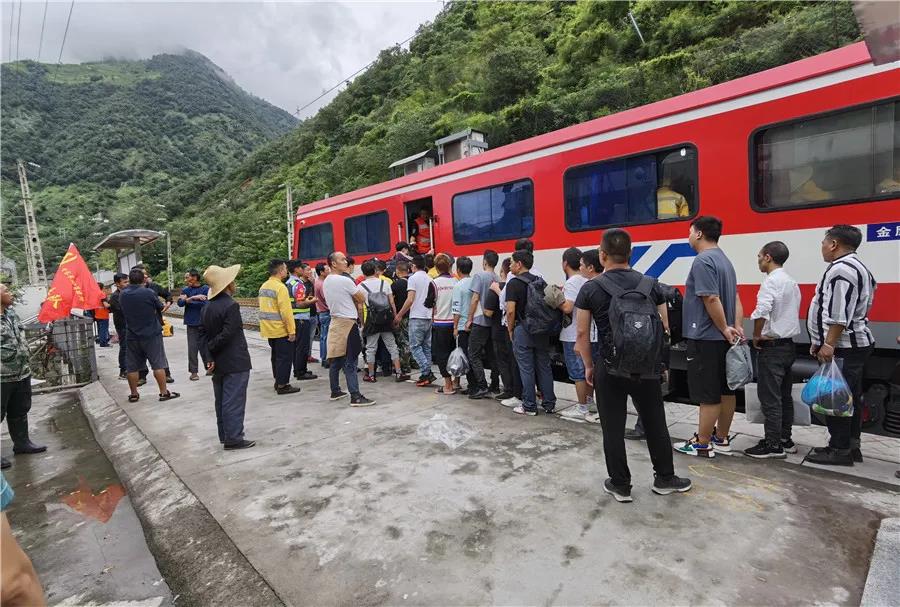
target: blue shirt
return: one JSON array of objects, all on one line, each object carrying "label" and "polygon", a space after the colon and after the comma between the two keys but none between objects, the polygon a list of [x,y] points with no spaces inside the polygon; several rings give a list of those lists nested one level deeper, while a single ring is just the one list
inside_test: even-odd
[{"label": "blue shirt", "polygon": [[[199,326],[202,324],[201,315],[203,307],[207,304],[207,301],[194,301],[188,302],[178,299],[177,306],[185,308],[184,315],[184,325],[191,326]],[[208,295],[209,288],[205,284],[197,287],[185,286],[180,292],[188,297],[198,295]]]},{"label": "blue shirt", "polygon": [[4,476],[0,472],[0,511],[5,511],[14,498],[14,493],[11,487],[7,482]]},{"label": "blue shirt", "polygon": [[120,298],[120,304],[125,318],[127,331],[128,339],[144,339],[160,335],[162,328],[160,315],[163,305],[153,289],[140,285],[130,285],[122,291]]},{"label": "blue shirt", "polygon": [[459,314],[459,319],[457,329],[464,332],[467,321],[472,297],[472,292],[470,288],[473,278],[468,276],[458,281],[453,290],[451,308],[452,314]]}]

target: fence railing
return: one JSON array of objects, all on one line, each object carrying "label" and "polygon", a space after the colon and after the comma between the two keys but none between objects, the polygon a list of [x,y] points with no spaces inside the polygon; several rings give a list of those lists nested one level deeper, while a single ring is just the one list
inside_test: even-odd
[{"label": "fence railing", "polygon": [[32,389],[35,393],[49,392],[82,386],[98,379],[95,345],[94,323],[92,319],[72,317],[55,321],[48,325],[33,322],[23,325],[26,340],[28,345],[32,378],[44,381]]}]

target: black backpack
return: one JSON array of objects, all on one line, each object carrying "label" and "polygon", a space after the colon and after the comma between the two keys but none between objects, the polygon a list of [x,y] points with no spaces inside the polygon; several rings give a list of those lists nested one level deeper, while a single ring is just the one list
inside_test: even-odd
[{"label": "black backpack", "polygon": [[527,285],[527,296],[525,314],[523,325],[526,331],[532,336],[543,336],[558,335],[562,328],[562,311],[548,306],[544,300],[547,284],[542,278],[536,277],[526,281],[520,277]]},{"label": "black backpack", "polygon": [[656,280],[645,275],[634,289],[625,290],[617,284],[605,273],[594,279],[600,287],[610,295],[609,320],[614,350],[607,371],[612,375],[632,378],[659,379],[663,341],[663,330],[657,307],[650,297]]},{"label": "black backpack", "polygon": [[423,302],[423,306],[429,309],[433,309],[436,302],[436,288],[433,281],[429,281],[428,292],[424,301]]},{"label": "black backpack", "polygon": [[672,344],[680,343],[683,339],[683,333],[682,329],[683,323],[683,297],[679,289],[660,282],[659,285],[666,300],[670,335],[670,340]]},{"label": "black backpack", "polygon": [[385,331],[389,331],[392,329],[393,315],[388,295],[384,290],[385,281],[380,281],[381,283],[378,292],[373,292],[364,284],[360,285],[368,292],[367,305],[367,314],[364,331],[368,335]]}]

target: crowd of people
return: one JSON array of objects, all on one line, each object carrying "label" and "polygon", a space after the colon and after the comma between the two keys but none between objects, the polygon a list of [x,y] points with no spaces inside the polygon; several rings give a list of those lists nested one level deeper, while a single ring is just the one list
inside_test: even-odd
[{"label": "crowd of people", "polygon": [[[388,377],[423,388],[434,386],[442,397],[465,396],[473,400],[493,399],[522,416],[558,413],[552,365],[558,342],[578,403],[559,412],[562,419],[601,425],[608,476],[604,488],[621,501],[630,501],[631,480],[623,447],[625,438],[646,439],[655,474],[653,490],[659,493],[690,490],[690,481],[674,475],[673,452],[706,458],[733,452],[729,433],[737,401],[726,380],[726,352],[745,338],[757,349],[758,396],[765,419],[765,437],[743,453],[753,458],[783,458],[797,449],[792,440],[793,409],[791,368],[796,357],[795,337],[800,333],[800,290],[785,268],[790,252],[782,241],[767,242],[757,253],[757,264],[764,277],[752,314],[753,335],[744,337],[743,312],[733,263],[718,245],[723,222],[705,215],[690,222],[689,241],[695,253],[684,294],[630,268],[631,238],[625,229],[606,229],[598,249],[566,248],[558,262],[562,285],[549,284],[550,268],[536,268],[532,241],[521,238],[508,258],[486,248],[477,271],[471,258],[421,252],[401,241],[390,260],[368,259],[355,271],[356,261],[337,250],[313,268],[300,260],[272,260],[258,293],[260,334],[269,341],[274,391],[281,396],[301,392],[298,383],[319,379],[309,365],[319,362],[327,372],[332,402],[347,398],[352,408],[375,405],[359,387]],[[253,447],[242,431],[251,363],[239,307],[233,296],[239,266],[211,266],[202,274],[190,269],[176,304],[184,308],[190,380],[199,380],[199,358],[213,383],[220,442],[229,450]],[[820,250],[827,267],[806,316],[812,355],[825,362],[838,358],[855,402],[861,402],[863,369],[875,343],[866,320],[874,298],[875,280],[855,252],[863,238],[854,226],[836,225],[827,231]],[[173,382],[162,339],[163,312],[173,301],[170,293],[152,281],[144,267],[114,277],[117,289],[104,300],[119,336],[120,377],[128,379],[130,403],[141,399],[138,390],[151,371],[162,402],[180,397],[165,384]],[[3,417],[8,413],[15,454],[43,451],[28,438],[27,417],[31,397],[23,387],[30,375],[17,354],[17,322],[3,291]],[[671,343],[684,339],[690,399],[700,406],[697,432],[688,440],[670,443],[661,388],[666,378]],[[851,466],[860,460],[861,406],[849,417],[827,417],[830,443],[809,453],[808,462]],[[625,431],[626,401],[630,396],[639,416],[636,428]],[[319,337],[319,360],[311,355],[316,332]]]}]

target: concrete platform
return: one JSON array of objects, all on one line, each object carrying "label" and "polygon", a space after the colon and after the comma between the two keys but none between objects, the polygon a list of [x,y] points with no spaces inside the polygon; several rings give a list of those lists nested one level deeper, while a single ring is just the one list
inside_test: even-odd
[{"label": "concrete platform", "polygon": [[[116,379],[115,348],[99,352],[101,383],[281,599],[290,605],[577,604],[859,604],[880,519],[900,514],[900,494],[889,484],[786,462],[761,462],[737,456],[698,461],[675,453],[677,473],[694,479],[692,492],[662,498],[648,491],[652,473],[644,443],[627,444],[636,502],[619,505],[600,490],[605,471],[599,427],[546,416],[523,418],[493,402],[438,396],[434,391],[386,381],[362,385],[364,393],[379,402],[373,408],[351,409],[346,401],[329,402],[327,379],[302,383],[303,393],[278,397],[272,389],[268,348],[255,339],[246,429],[257,448],[225,453],[217,442],[210,381],[187,382],[184,330],[165,342],[180,399],[157,403],[154,386],[144,386],[140,403],[128,404],[126,382]],[[418,436],[417,429],[437,413],[469,426],[477,435],[457,449]],[[669,406],[673,438],[694,432],[688,408]]]},{"label": "concrete platform", "polygon": [[96,442],[78,404],[75,392],[35,397],[30,417],[33,439],[48,446],[47,453],[13,457],[5,423],[2,436],[3,453],[13,461],[13,467],[3,473],[17,494],[8,514],[16,539],[32,560],[42,584],[49,605],[135,604],[147,607],[172,604],[173,597],[149,550],[129,495],[125,494],[114,469]]}]

